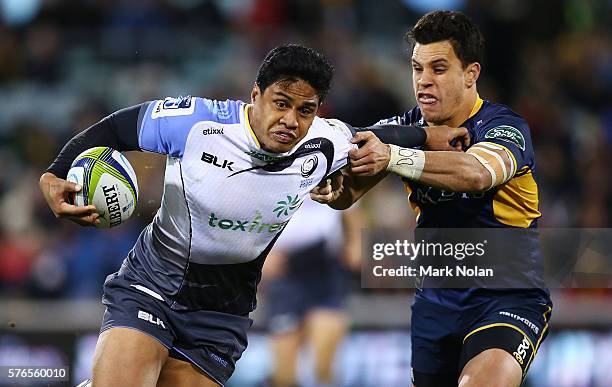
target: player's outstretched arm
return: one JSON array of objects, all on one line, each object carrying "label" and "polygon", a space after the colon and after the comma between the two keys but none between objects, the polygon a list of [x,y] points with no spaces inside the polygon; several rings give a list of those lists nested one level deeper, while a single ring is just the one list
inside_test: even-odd
[{"label": "player's outstretched arm", "polygon": [[386,170],[397,174],[410,180],[417,181],[430,186],[450,191],[463,192],[481,192],[508,181],[516,171],[516,166],[511,156],[502,148],[497,149],[485,144],[477,144],[465,153],[444,151],[438,152],[431,152],[383,144],[371,133],[357,133],[354,140],[367,144],[360,148],[352,151],[349,155],[351,159],[351,172],[356,176],[374,176]]},{"label": "player's outstretched arm", "polygon": [[39,181],[39,185],[44,197],[52,211],[57,218],[67,218],[83,226],[93,226],[100,223],[99,216],[96,211],[96,207],[92,205],[84,206],[77,206],[73,205],[68,202],[68,197],[73,194],[80,191],[82,187],[66,180],[59,178],[50,172],[45,172],[41,177]]},{"label": "player's outstretched arm", "polygon": [[396,145],[409,148],[424,146],[427,150],[442,151],[461,151],[463,146],[469,146],[470,138],[468,130],[462,127],[458,128],[454,128],[446,126],[435,126],[422,128],[417,126],[409,126],[393,124],[379,124],[362,128],[355,128],[356,133],[369,131],[374,133],[383,143]]}]

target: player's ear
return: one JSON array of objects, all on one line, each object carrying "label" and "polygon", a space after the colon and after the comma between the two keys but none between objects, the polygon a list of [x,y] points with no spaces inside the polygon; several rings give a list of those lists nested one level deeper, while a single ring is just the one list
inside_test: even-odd
[{"label": "player's ear", "polygon": [[251,92],[251,103],[254,103],[256,98],[261,94],[261,92],[259,87],[256,82],[255,84],[254,82],[253,88]]},{"label": "player's ear", "polygon": [[475,84],[479,77],[481,68],[480,64],[477,62],[475,62],[468,65],[465,71],[466,76],[465,79],[465,84],[467,88],[470,88]]}]

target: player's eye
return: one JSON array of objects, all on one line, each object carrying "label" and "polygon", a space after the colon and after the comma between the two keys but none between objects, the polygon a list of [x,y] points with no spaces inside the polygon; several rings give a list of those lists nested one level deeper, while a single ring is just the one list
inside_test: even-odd
[{"label": "player's eye", "polygon": [[312,114],[313,113],[313,109],[309,108],[301,108],[300,111],[301,114],[305,116],[308,116]]},{"label": "player's eye", "polygon": [[279,109],[283,109],[289,106],[288,105],[285,101],[280,100],[278,100],[274,102]]},{"label": "player's eye", "polygon": [[413,70],[416,72],[422,72],[423,68],[422,70],[422,67],[418,66],[413,66]]}]

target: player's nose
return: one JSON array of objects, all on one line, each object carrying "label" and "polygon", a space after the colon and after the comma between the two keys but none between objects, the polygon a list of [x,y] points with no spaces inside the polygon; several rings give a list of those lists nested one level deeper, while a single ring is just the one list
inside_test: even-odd
[{"label": "player's nose", "polygon": [[280,122],[286,126],[288,128],[298,128],[297,111],[296,109],[288,109],[282,117]]},{"label": "player's nose", "polygon": [[433,84],[433,80],[430,72],[428,71],[422,71],[416,80],[417,84],[422,87],[427,87],[432,85]]}]

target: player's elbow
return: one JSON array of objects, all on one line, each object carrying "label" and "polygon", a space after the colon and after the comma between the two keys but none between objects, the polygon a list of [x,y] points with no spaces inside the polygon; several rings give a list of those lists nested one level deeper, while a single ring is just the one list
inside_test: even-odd
[{"label": "player's elbow", "polygon": [[486,169],[482,168],[474,168],[472,164],[471,166],[465,166],[461,172],[459,178],[464,186],[460,191],[467,192],[481,192],[485,191],[490,187],[491,183],[491,177],[489,173]]}]

